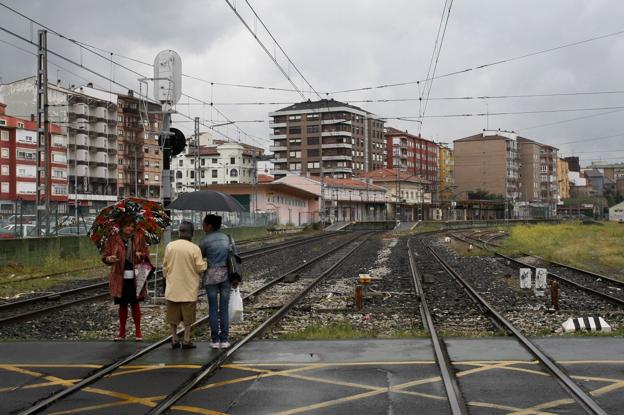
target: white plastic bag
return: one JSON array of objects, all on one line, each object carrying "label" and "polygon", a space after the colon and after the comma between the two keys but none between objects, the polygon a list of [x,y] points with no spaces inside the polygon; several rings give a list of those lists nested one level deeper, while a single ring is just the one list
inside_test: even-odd
[{"label": "white plastic bag", "polygon": [[229,320],[230,324],[237,324],[243,322],[243,301],[240,292],[239,288],[236,288],[231,291],[229,302]]}]

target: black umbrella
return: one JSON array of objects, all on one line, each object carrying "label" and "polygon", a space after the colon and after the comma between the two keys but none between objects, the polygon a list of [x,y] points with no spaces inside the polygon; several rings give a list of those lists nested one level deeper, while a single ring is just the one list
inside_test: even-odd
[{"label": "black umbrella", "polygon": [[242,212],[246,210],[236,199],[224,193],[212,190],[191,192],[182,194],[167,207],[168,209],[202,211],[231,212]]}]

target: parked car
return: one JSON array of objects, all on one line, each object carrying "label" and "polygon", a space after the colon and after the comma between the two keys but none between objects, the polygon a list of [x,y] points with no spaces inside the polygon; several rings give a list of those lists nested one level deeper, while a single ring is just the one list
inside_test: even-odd
[{"label": "parked car", "polygon": [[[20,225],[10,224],[2,228],[6,231],[10,232],[14,237],[23,238],[28,237],[32,237],[36,236],[36,228],[35,224],[24,224]],[[19,234],[21,229],[21,235]]]},{"label": "parked car", "polygon": [[84,226],[81,225],[80,227],[72,226],[60,228],[56,233],[58,236],[85,235],[87,234],[87,232],[84,227]]}]

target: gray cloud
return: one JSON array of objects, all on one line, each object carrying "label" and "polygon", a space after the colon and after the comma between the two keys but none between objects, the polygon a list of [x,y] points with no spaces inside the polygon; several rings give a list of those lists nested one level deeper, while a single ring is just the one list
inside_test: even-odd
[{"label": "gray cloud", "polygon": [[[381,2],[370,0],[296,2],[285,0],[251,1],[259,14],[315,88],[322,92],[421,79],[426,74],[443,2],[397,0]],[[13,1],[8,4],[60,31],[85,42],[150,62],[159,50],[167,48],[176,50],[182,55],[184,72],[213,81],[291,87],[223,1],[70,1]],[[473,0],[454,3],[437,73],[441,74],[623,29],[624,3],[604,0],[500,1]],[[623,70],[624,35],[434,81],[431,96],[499,95],[607,90],[624,90],[621,74]],[[554,144],[624,132],[624,111],[540,128],[523,128],[594,114],[589,112],[498,116],[489,117],[489,127],[519,131],[535,139]],[[490,112],[510,112],[546,109],[600,107],[622,105],[622,95],[489,100],[486,105]],[[228,88],[185,79],[184,92],[209,102],[268,101],[297,101],[297,93]],[[426,118],[422,135],[446,142],[475,133],[486,126],[486,118]],[[584,160],[624,158],[622,136],[607,140],[561,145],[562,153],[577,152]],[[34,58],[0,42],[0,75],[5,82],[34,74]],[[415,98],[421,93],[418,86],[401,87],[332,95],[336,99]],[[485,112],[486,101],[430,101],[427,114],[474,113]],[[111,76],[110,64],[51,36],[50,46]],[[419,110],[417,102],[361,104],[364,108],[383,116],[417,115]],[[220,108],[233,120],[267,120],[267,113],[279,106],[224,106]],[[0,24],[30,38],[30,24],[2,10],[0,14]],[[179,110],[190,115],[215,120],[220,119],[208,106],[180,106]],[[114,72],[115,79],[138,90],[137,76],[117,68]],[[241,124],[241,128],[257,136],[268,137],[268,123],[260,124]],[[67,68],[105,88],[110,87],[109,83],[64,63]],[[388,125],[415,131],[417,124],[391,120]],[[61,69],[58,73],[65,83],[85,83]],[[142,73],[149,74],[150,68],[124,60],[120,61]],[[0,33],[0,39],[22,45],[19,41]],[[223,132],[238,138],[238,134],[231,126]],[[58,70],[51,65],[50,77],[55,78]],[[243,3],[239,2],[238,7],[244,13]]]}]

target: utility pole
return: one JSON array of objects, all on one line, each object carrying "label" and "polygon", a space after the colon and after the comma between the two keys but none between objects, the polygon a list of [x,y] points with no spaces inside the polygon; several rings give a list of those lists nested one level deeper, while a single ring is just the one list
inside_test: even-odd
[{"label": "utility pole", "polygon": [[200,167],[199,138],[199,121],[200,121],[199,117],[194,117],[194,136],[195,146],[194,153],[195,151],[194,158],[194,165],[195,175],[194,190],[199,192],[200,188]]},{"label": "utility pole", "polygon": [[37,236],[41,236],[42,230],[42,222],[44,214],[46,215],[46,235],[49,235],[50,190],[50,144],[48,110],[48,88],[47,65],[47,31],[43,30],[38,30],[38,52],[37,57],[38,61],[37,82],[37,139],[36,164],[37,168],[36,173],[36,209],[37,223],[36,230]]}]

